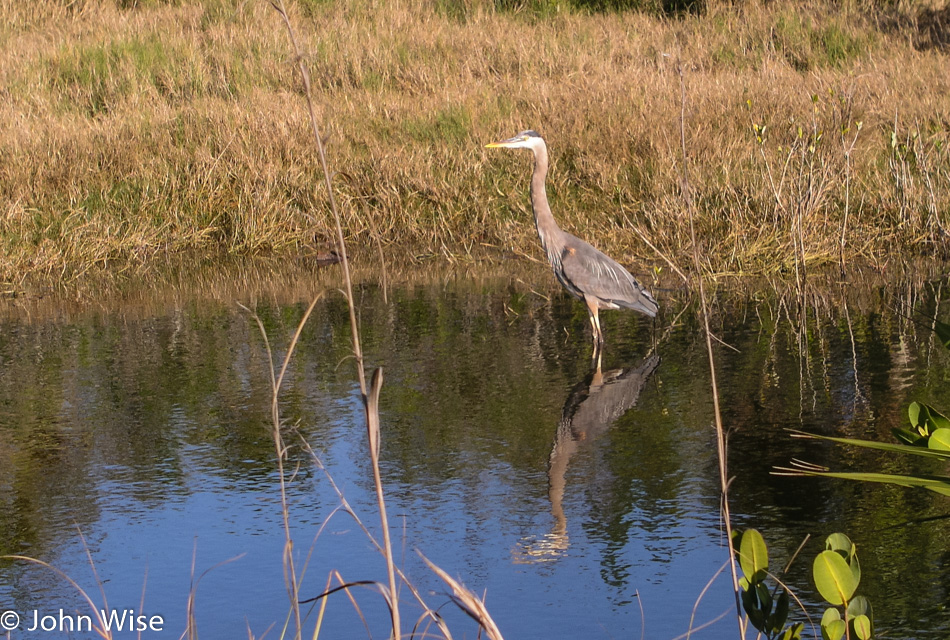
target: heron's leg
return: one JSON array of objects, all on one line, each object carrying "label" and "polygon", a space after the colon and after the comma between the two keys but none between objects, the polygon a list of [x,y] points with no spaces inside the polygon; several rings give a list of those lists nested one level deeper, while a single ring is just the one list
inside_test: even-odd
[{"label": "heron's leg", "polygon": [[592,357],[592,369],[594,369],[594,373],[591,384],[591,389],[599,388],[603,385],[602,364],[602,354],[603,350],[601,346],[595,343],[595,347]]},{"label": "heron's leg", "polygon": [[599,310],[597,302],[594,298],[585,296],[585,301],[587,305],[589,313],[589,318],[592,326],[593,338],[596,347],[602,346],[604,342],[603,336],[599,320]]},{"label": "heron's leg", "polygon": [[604,338],[599,320],[599,314],[595,308],[594,317],[594,321],[596,329],[596,338],[599,345],[603,346],[604,342]]}]

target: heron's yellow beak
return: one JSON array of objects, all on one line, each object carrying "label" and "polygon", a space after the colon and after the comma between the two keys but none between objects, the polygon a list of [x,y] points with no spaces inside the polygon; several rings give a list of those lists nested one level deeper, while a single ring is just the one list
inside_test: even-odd
[{"label": "heron's yellow beak", "polygon": [[486,145],[486,148],[509,148],[513,147],[516,143],[521,142],[525,139],[522,137],[517,136],[506,140],[495,142],[490,143]]}]

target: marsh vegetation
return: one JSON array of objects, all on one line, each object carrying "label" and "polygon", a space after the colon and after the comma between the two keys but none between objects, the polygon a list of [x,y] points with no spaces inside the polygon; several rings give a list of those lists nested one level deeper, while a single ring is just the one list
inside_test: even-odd
[{"label": "marsh vegetation", "polygon": [[[289,6],[312,77],[341,201],[345,235],[357,251],[379,240],[390,254],[463,258],[479,251],[531,254],[534,237],[527,200],[524,159],[488,156],[483,143],[531,126],[544,133],[553,150],[549,191],[558,221],[630,266],[661,264],[643,236],[680,264],[688,263],[688,227],[679,193],[680,67],[687,90],[687,139],[705,270],[721,273],[773,273],[805,264],[862,260],[881,266],[910,255],[945,254],[950,195],[948,44],[937,26],[947,11],[867,3],[746,2],[670,13],[648,4],[642,10],[602,11],[585,3],[446,2],[298,2]],[[68,3],[1,3],[0,56],[0,279],[9,291],[32,279],[70,280],[96,266],[121,270],[176,253],[304,256],[332,244],[330,218],[291,55],[266,3],[220,0],[171,2],[79,0]]]}]

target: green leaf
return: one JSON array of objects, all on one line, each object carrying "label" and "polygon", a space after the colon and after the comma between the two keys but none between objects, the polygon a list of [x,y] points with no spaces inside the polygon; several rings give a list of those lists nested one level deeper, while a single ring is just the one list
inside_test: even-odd
[{"label": "green leaf", "polygon": [[950,451],[950,428],[940,428],[931,433],[927,443],[929,449],[945,451]]},{"label": "green leaf", "polygon": [[768,588],[765,584],[760,582],[760,583],[756,585],[756,591],[760,606],[761,609],[767,619],[772,610],[773,604],[771,594]]},{"label": "green leaf", "polygon": [[768,569],[768,556],[766,544],[760,533],[754,529],[749,529],[744,531],[741,537],[739,551],[739,560],[743,573],[751,584],[758,584],[766,578]]},{"label": "green leaf", "polygon": [[853,543],[847,535],[842,533],[833,533],[826,538],[825,542],[825,546],[827,550],[837,551],[841,553],[847,561],[855,554],[855,548]]},{"label": "green leaf", "polygon": [[827,624],[836,620],[840,620],[841,618],[840,612],[836,609],[832,607],[828,607],[823,613],[821,621],[821,625],[823,626]]},{"label": "green leaf", "polygon": [[950,419],[931,406],[916,402],[912,402],[908,408],[908,416],[911,426],[915,428],[921,436],[926,436],[941,428],[950,428]]},{"label": "green leaf", "polygon": [[847,629],[845,621],[840,618],[840,614],[835,608],[827,608],[823,615],[820,623],[821,627],[822,637],[825,640],[840,640],[844,635]]},{"label": "green leaf", "polygon": [[860,615],[850,620],[852,626],[853,634],[861,640],[870,640],[872,631],[870,619],[864,615]]},{"label": "green leaf", "polygon": [[804,628],[804,623],[799,622],[787,628],[781,636],[781,640],[801,640],[801,634]]},{"label": "green leaf", "polygon": [[833,533],[827,537],[825,542],[827,550],[834,551],[840,554],[848,564],[854,577],[856,587],[860,582],[861,572],[855,546],[848,536],[842,533]]},{"label": "green leaf", "polygon": [[789,597],[787,591],[783,589],[776,603],[774,612],[768,617],[767,624],[767,629],[766,633],[776,633],[782,630],[786,622],[789,610]]},{"label": "green leaf", "polygon": [[833,472],[802,470],[797,469],[793,471],[800,475],[815,476],[855,480],[865,482],[873,482],[889,484],[913,488],[923,488],[945,496],[950,496],[950,476],[917,476],[873,473],[855,472]]},{"label": "green leaf", "polygon": [[799,431],[792,430],[793,435],[800,437],[825,440],[849,445],[885,451],[889,451],[899,453],[905,453],[925,457],[946,460],[950,460],[950,452],[931,450],[925,448],[907,445],[887,443],[875,441],[817,435]]},{"label": "green leaf", "polygon": [[861,615],[871,616],[871,605],[865,596],[857,596],[850,601],[849,602],[847,612],[849,617],[855,617]]},{"label": "green leaf", "polygon": [[892,434],[900,441],[907,445],[915,445],[920,444],[920,442],[923,438],[919,433],[907,429],[897,428],[892,429]]},{"label": "green leaf", "polygon": [[741,598],[744,609],[753,627],[760,631],[764,632],[767,615],[762,611],[757,593],[757,589],[750,589],[742,593]]},{"label": "green leaf", "polygon": [[908,408],[908,416],[910,424],[916,428],[921,422],[920,416],[922,405],[916,402],[911,402]]},{"label": "green leaf", "polygon": [[936,429],[950,428],[950,418],[949,418],[937,410],[932,407],[926,405],[928,410],[930,420],[932,427],[931,432]]},{"label": "green leaf", "polygon": [[813,566],[813,575],[819,592],[825,600],[834,605],[843,605],[851,598],[857,586],[857,582],[850,566],[838,552],[827,550],[819,554],[815,559]]},{"label": "green leaf", "polygon": [[[863,596],[857,596],[848,603],[847,614],[852,621],[852,627],[853,635],[865,640],[873,635],[873,619],[871,606],[869,601]],[[866,635],[861,635],[865,631],[858,626],[861,619],[867,620],[868,627],[866,631]]]},{"label": "green leaf", "polygon": [[950,325],[934,320],[934,330],[938,337],[946,348],[950,349]]},{"label": "green leaf", "polygon": [[838,620],[826,625],[828,626],[822,625],[822,636],[824,640],[839,640],[844,636],[847,625],[843,620]]}]

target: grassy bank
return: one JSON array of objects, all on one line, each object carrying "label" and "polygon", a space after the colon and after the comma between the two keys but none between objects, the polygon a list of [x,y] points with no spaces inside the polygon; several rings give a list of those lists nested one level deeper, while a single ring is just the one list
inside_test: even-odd
[{"label": "grassy bank", "polygon": [[[869,259],[881,264],[910,255],[946,253],[950,214],[950,50],[935,25],[948,11],[939,7],[906,11],[858,4],[745,3],[674,17],[638,12],[590,14],[544,2],[543,9],[497,10],[486,2],[342,2],[309,0],[292,6],[309,61],[351,246],[371,245],[375,235],[389,253],[461,255],[484,245],[539,255],[526,194],[529,162],[525,155],[486,151],[484,143],[529,127],[544,133],[554,156],[548,191],[560,223],[632,265],[662,264],[634,227],[680,264],[688,264],[688,224],[679,190],[681,93],[678,66],[682,62],[692,186],[709,270],[760,274],[794,267],[796,257],[809,263]],[[305,252],[330,243],[330,221],[297,80],[278,17],[264,1],[19,3],[1,0],[0,17],[0,280],[18,286],[27,279],[73,278],[93,267],[143,263],[170,252],[223,250],[240,254]]]}]

